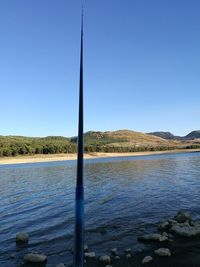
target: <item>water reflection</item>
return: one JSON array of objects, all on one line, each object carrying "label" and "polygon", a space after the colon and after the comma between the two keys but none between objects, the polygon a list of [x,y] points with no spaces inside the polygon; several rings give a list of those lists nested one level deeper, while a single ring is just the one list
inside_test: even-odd
[{"label": "water reflection", "polygon": [[[120,248],[138,246],[136,239],[139,234],[155,227],[155,223],[174,214],[179,208],[190,209],[195,219],[199,213],[200,173],[200,153],[189,154],[166,155],[147,157],[87,160],[85,166],[86,224],[86,241],[92,248],[100,253],[115,246]],[[24,230],[28,231],[30,235],[30,242],[28,250],[41,251],[49,256],[48,266],[64,259],[67,263],[72,259],[71,250],[73,243],[74,201],[74,193],[76,170],[76,162],[60,162],[58,163],[43,163],[0,167],[0,177],[1,181],[0,192],[0,212],[1,216],[0,233],[0,266],[11,267],[16,265],[26,251],[22,250],[15,260],[8,260],[8,255],[16,252],[14,239],[17,232]]]}]

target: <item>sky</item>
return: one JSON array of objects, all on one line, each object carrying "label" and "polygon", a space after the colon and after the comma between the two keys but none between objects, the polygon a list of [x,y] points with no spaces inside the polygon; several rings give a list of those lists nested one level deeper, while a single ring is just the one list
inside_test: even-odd
[{"label": "sky", "polygon": [[[93,130],[104,131],[126,129],[144,132],[161,131],[169,131],[177,135],[185,135],[191,131],[200,129],[200,33],[200,0],[194,0],[100,0],[85,0],[84,5],[84,79],[85,131]],[[0,135],[48,136],[52,135],[77,136],[80,40],[81,0],[0,0],[0,91],[1,101],[0,124]]]}]

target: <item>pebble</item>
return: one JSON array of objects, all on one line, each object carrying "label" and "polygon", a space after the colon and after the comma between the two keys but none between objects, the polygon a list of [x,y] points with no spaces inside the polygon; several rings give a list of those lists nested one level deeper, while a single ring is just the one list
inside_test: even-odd
[{"label": "pebble", "polygon": [[142,261],[142,264],[144,264],[148,263],[154,259],[150,256],[145,256]]},{"label": "pebble", "polygon": [[111,248],[111,253],[115,255],[117,254],[117,248],[113,248],[112,250]]},{"label": "pebble", "polygon": [[164,236],[160,234],[155,233],[153,234],[149,234],[143,235],[139,237],[138,236],[138,240],[147,241],[153,241],[162,242],[168,240],[168,237]]},{"label": "pebble", "polygon": [[163,257],[170,256],[171,256],[171,253],[169,249],[167,248],[160,248],[154,251],[154,253],[155,255]]},{"label": "pebble", "polygon": [[101,263],[105,264],[109,264],[111,261],[111,259],[109,255],[104,255],[100,257],[99,260]]},{"label": "pebble", "polygon": [[168,237],[169,236],[167,232],[163,232],[162,235]]},{"label": "pebble", "polygon": [[21,232],[17,234],[16,237],[16,243],[28,243],[29,237],[29,235],[25,232]]},{"label": "pebble", "polygon": [[47,256],[42,254],[29,253],[24,256],[24,260],[27,262],[34,263],[43,263],[47,261]]},{"label": "pebble", "polygon": [[131,254],[126,254],[126,258],[128,259],[131,258]]},{"label": "pebble", "polygon": [[126,253],[130,253],[131,252],[131,248],[128,248],[123,251]]},{"label": "pebble", "polygon": [[88,252],[89,250],[88,245],[84,245],[84,252]]},{"label": "pebble", "polygon": [[85,252],[84,255],[85,258],[95,258],[96,256],[95,252]]}]

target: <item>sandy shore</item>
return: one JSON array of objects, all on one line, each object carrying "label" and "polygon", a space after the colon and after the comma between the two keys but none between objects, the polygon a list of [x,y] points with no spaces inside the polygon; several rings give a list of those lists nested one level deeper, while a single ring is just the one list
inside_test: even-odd
[{"label": "sandy shore", "polygon": [[[76,154],[49,154],[47,155],[42,155],[24,156],[10,157],[6,157],[0,158],[0,165],[11,164],[33,163],[46,162],[62,161],[69,160],[76,160],[77,156]],[[165,154],[174,153],[197,152],[200,152],[200,149],[182,149],[184,150],[178,149],[180,150],[164,151],[146,152],[142,152],[122,153],[96,153],[98,152],[92,153],[88,153],[84,155],[85,160],[86,159],[99,158],[120,157],[140,156],[153,155]]]}]

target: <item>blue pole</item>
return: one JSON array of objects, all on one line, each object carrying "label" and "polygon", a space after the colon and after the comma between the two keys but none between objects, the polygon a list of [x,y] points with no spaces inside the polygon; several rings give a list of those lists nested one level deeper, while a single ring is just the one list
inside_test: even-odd
[{"label": "blue pole", "polygon": [[83,144],[83,10],[82,10],[81,33],[81,38],[80,61],[80,72],[79,95],[79,112],[78,135],[78,144],[77,167],[77,179],[76,183],[75,216],[75,236],[74,259],[74,267],[83,267],[84,263],[84,196],[83,173],[83,155],[84,151]]}]

